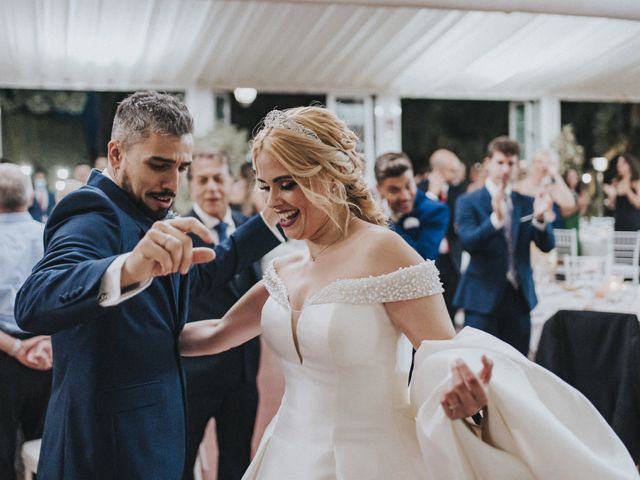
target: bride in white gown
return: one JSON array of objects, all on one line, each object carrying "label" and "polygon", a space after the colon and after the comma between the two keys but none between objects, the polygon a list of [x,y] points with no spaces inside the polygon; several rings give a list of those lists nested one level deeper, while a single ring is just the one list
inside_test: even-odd
[{"label": "bride in white gown", "polygon": [[[546,478],[636,478],[637,472],[623,444],[584,397],[549,373],[532,364],[507,345],[477,330],[465,329],[456,338],[442,298],[438,273],[432,262],[425,262],[401,238],[384,227],[385,221],[362,178],[354,134],[330,112],[316,106],[269,113],[254,141],[253,155],[259,187],[268,193],[268,205],[276,211],[287,237],[306,240],[310,252],[277,259],[266,268],[264,278],[221,319],[187,324],[179,341],[183,355],[211,354],[233,347],[260,333],[279,358],[287,382],[281,406],[268,428],[244,478],[266,480],[355,479]],[[410,396],[405,376],[396,365],[396,345],[402,332],[418,350]],[[496,363],[495,371],[483,353],[487,353]],[[481,409],[484,417],[470,419]]]}]

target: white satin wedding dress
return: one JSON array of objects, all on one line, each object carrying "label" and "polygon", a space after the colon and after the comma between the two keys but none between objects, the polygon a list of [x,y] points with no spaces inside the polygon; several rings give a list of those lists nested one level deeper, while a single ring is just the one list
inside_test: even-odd
[{"label": "white satin wedding dress", "polygon": [[[636,478],[637,473],[624,447],[591,405],[580,394],[503,343],[477,330],[466,329],[453,340],[424,342],[417,353],[410,400],[405,373],[395,366],[398,335],[382,304],[442,293],[437,270],[430,261],[381,276],[335,281],[307,299],[301,312],[292,312],[286,288],[271,262],[265,271],[265,283],[270,295],[262,311],[262,336],[280,360],[286,383],[282,405],[267,429],[254,458],[243,479],[278,480],[356,480],[488,478],[497,479],[556,478]],[[480,439],[461,421],[447,420],[438,402],[449,381],[451,360],[462,358],[477,370],[482,352],[488,354],[495,363],[488,417],[484,429],[491,434],[491,444]],[[529,370],[537,374],[532,385]],[[537,389],[546,389],[546,398]],[[291,318],[299,313],[297,324]]]}]

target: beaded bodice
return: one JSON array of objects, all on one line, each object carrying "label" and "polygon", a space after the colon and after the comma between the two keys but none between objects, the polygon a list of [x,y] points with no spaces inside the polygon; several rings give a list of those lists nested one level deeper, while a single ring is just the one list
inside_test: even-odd
[{"label": "beaded bodice", "polygon": [[[418,449],[413,412],[408,400],[407,375],[401,366],[407,359],[399,358],[397,345],[400,333],[390,319],[384,304],[442,293],[437,270],[432,262],[425,262],[382,275],[364,278],[336,280],[308,297],[299,312],[291,309],[287,290],[272,262],[265,270],[264,281],[270,295],[262,310],[262,337],[279,360],[285,379],[285,392],[280,409],[267,434],[272,439],[267,450],[261,453],[260,476],[273,479],[384,478],[423,479],[423,463]],[[390,446],[398,451],[397,455],[387,456]],[[349,471],[348,465],[358,465],[357,471]],[[372,458],[384,459],[383,463],[371,462]],[[295,446],[296,452],[288,452],[288,446]],[[366,451],[359,450],[362,445],[367,445]],[[359,460],[359,452],[367,457]]]},{"label": "beaded bodice", "polygon": [[[417,265],[401,268],[396,271],[382,275],[351,279],[340,279],[332,282],[323,288],[309,296],[304,303],[304,306],[331,303],[366,304],[385,303],[412,299],[444,292],[443,291],[437,270],[432,261],[426,261]],[[288,294],[286,287],[276,272],[274,260],[268,264],[264,276],[266,287],[272,297],[283,307],[290,309]]]}]

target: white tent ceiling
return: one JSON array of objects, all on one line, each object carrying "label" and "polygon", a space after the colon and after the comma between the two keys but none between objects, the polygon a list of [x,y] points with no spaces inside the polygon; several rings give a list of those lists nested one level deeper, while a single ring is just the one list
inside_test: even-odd
[{"label": "white tent ceiling", "polygon": [[0,86],[15,88],[126,90],[141,88],[183,89],[195,86],[224,89],[250,85],[262,91],[359,93],[377,93],[416,97],[522,99],[548,95],[566,99],[640,100],[640,2],[632,0],[532,0],[526,1],[484,0],[396,1],[370,0],[316,1],[163,0],[1,0],[0,5]]}]

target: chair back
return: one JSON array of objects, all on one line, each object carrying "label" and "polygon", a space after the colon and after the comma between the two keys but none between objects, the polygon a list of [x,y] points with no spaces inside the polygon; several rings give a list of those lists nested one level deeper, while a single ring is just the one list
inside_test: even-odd
[{"label": "chair back", "polygon": [[610,257],[610,272],[631,279],[635,284],[639,284],[640,270],[640,232],[634,231],[614,231],[612,239]]},{"label": "chair back", "polygon": [[590,222],[590,226],[597,228],[602,228],[613,229],[615,221],[614,217],[591,217]]},{"label": "chair back", "polygon": [[577,231],[574,229],[554,229],[553,231],[555,239],[556,247],[558,258],[561,258],[565,255],[577,256],[578,252]]}]

